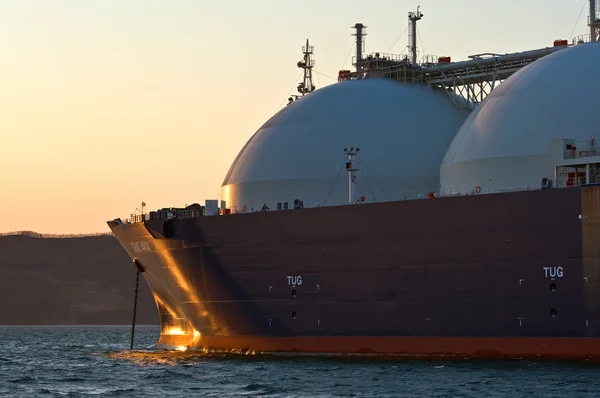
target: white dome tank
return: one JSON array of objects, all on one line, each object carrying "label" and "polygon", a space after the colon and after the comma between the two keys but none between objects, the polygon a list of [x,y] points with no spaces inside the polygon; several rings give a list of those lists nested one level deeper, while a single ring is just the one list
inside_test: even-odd
[{"label": "white dome tank", "polygon": [[564,142],[579,145],[588,145],[593,135],[600,139],[600,125],[597,120],[600,107],[600,43],[587,43],[568,48],[546,56],[520,70],[494,90],[468,118],[456,135],[442,163],[440,176],[443,194],[472,193],[479,185],[481,193],[541,187],[542,178],[555,179],[554,165],[564,159]]},{"label": "white dome tank", "polygon": [[364,196],[366,202],[396,200],[404,195],[415,195],[414,191],[436,190],[439,186],[439,168],[443,157],[456,131],[469,114],[468,110],[458,110],[453,107],[446,93],[421,85],[408,85],[382,79],[366,79],[339,83],[325,87],[297,100],[277,113],[252,136],[237,156],[223,182],[221,199],[226,201],[227,206],[237,211],[245,205],[248,211],[257,210],[265,203],[273,210],[278,203],[288,202],[291,209],[295,198],[302,200],[305,207],[348,204],[348,174],[343,167],[347,159],[343,149],[348,146],[360,147],[356,185],[356,198]]}]

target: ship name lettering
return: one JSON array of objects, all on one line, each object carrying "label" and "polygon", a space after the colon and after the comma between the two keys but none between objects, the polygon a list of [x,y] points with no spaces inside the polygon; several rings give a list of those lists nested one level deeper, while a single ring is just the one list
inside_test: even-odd
[{"label": "ship name lettering", "polygon": [[546,279],[547,277],[556,278],[554,277],[562,278],[564,274],[563,268],[562,266],[559,266],[555,267],[543,267],[545,274]]},{"label": "ship name lettering", "polygon": [[152,250],[149,244],[145,241],[140,241],[142,242],[130,242],[130,244],[135,253],[151,252]]},{"label": "ship name lettering", "polygon": [[140,253],[142,250],[138,242],[130,242],[130,244],[135,253]]},{"label": "ship name lettering", "polygon": [[300,276],[287,276],[288,284],[289,285],[298,285],[298,286],[302,285],[302,277]]}]

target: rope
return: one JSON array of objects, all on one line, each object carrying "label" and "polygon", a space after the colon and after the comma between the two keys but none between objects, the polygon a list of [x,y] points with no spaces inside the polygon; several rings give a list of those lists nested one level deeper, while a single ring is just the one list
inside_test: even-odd
[{"label": "rope", "polygon": [[349,50],[347,55],[343,63],[342,68],[342,70],[345,66],[348,59],[350,55],[350,54],[354,48],[354,43],[353,43]]},{"label": "rope", "polygon": [[360,162],[365,168],[369,173],[373,179],[375,183],[381,190],[388,200],[389,202],[390,198],[389,197],[383,188],[378,182],[375,177],[366,164],[360,157],[357,153],[357,158]]},{"label": "rope", "polygon": [[405,34],[408,29],[408,26],[400,35],[391,46],[388,50],[387,53],[391,53],[390,52],[403,35]]},{"label": "rope", "polygon": [[296,80],[294,84],[284,99],[280,104],[276,111],[276,112],[280,110],[284,104],[287,99],[288,101],[288,99],[296,86],[298,82],[303,76],[304,72],[302,72],[298,78]]},{"label": "rope", "polygon": [[318,75],[322,75],[333,80],[337,81],[338,79],[327,74],[320,72],[315,69],[312,70]]},{"label": "rope", "polygon": [[375,203],[377,203],[377,200],[373,191],[369,183],[368,178],[365,172],[361,169],[361,172],[365,178],[366,183],[369,190],[372,196]]},{"label": "rope", "polygon": [[324,207],[326,203],[334,188],[336,183],[337,183],[337,179],[338,179],[340,174],[346,163],[346,161],[344,161],[340,169],[328,194],[323,204]]},{"label": "rope", "polygon": [[589,0],[585,0],[583,5],[576,23],[572,31],[570,37],[569,35],[568,39],[572,39],[573,38],[573,34],[575,31],[580,20],[586,5],[587,4]]},{"label": "rope", "polygon": [[320,79],[320,73],[318,72],[313,68],[313,72],[315,72],[317,76],[317,87],[321,88]]},{"label": "rope", "polygon": [[137,303],[138,296],[139,282],[140,272],[138,268],[136,271],[136,281],[135,288],[134,305],[133,310],[132,325],[131,336],[130,349],[133,349],[134,340],[135,326],[136,319]]},{"label": "rope", "polygon": [[426,53],[421,39],[421,38],[419,29],[417,27],[417,35],[419,40],[420,46],[421,44],[422,53],[423,57]]},{"label": "rope", "polygon": [[376,204],[377,202],[377,198],[375,197],[375,193],[371,188],[371,184],[369,184],[369,177],[367,177],[367,175],[362,168],[360,171],[365,178],[365,180],[367,184],[367,188],[369,188],[369,192],[371,192],[371,196],[373,197],[373,200]]}]

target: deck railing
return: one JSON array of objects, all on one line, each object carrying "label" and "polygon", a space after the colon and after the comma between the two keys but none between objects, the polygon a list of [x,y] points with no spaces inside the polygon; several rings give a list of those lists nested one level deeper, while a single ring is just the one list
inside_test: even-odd
[{"label": "deck railing", "polygon": [[[449,197],[481,195],[512,192],[533,191],[541,190],[544,188],[540,185],[524,185],[517,186],[507,185],[501,188],[496,188],[481,186],[467,186],[460,188],[454,188],[408,191],[391,198],[383,200],[377,200],[377,202],[383,202],[413,200],[422,200]],[[219,215],[254,213],[262,211],[261,207],[243,206],[231,206],[230,208],[224,209],[220,209]],[[175,210],[163,217],[158,217],[154,219],[191,218],[203,216],[202,212],[196,211],[191,213],[185,212],[181,209],[177,216]],[[544,182],[548,188],[562,188],[570,186],[567,182],[567,177],[556,179],[548,179]],[[140,214],[133,218],[129,218],[124,221],[125,224],[137,223],[144,221],[149,218],[147,214],[143,215]],[[572,182],[577,186],[585,183],[585,178],[579,178]],[[292,206],[287,209],[283,209],[269,208],[268,211],[278,211],[295,210]],[[600,183],[600,176],[591,179],[590,183]],[[375,203],[375,200],[366,198],[366,201],[361,203]]]},{"label": "deck railing", "polygon": [[581,141],[574,144],[575,149],[566,149],[564,155],[565,159],[575,159],[588,157],[592,156],[596,156],[600,155],[600,147],[593,141]]},{"label": "deck railing", "polygon": [[[591,42],[591,34],[583,34],[578,36],[577,36],[572,39],[572,45],[582,44],[583,43],[587,43]],[[589,16],[588,19],[589,21]]]}]

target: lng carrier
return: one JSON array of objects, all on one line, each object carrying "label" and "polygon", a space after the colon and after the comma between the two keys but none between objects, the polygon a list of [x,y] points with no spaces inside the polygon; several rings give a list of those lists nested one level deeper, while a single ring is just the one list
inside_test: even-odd
[{"label": "lng carrier", "polygon": [[305,71],[296,96],[257,131],[238,154],[224,180],[220,199],[178,208],[167,208],[107,222],[152,291],[161,317],[161,335],[156,347],[294,354],[391,355],[428,358],[449,357],[535,357],[600,359],[600,154],[594,137],[599,131],[596,113],[600,106],[600,17],[595,0],[590,0],[589,34],[571,41],[556,40],[552,47],[511,54],[480,54],[456,63],[448,57],[425,57],[417,63],[416,28],[423,15],[419,10],[409,13],[409,55],[363,54],[365,25],[356,24],[355,70],[341,70],[338,83],[316,90],[312,82],[314,48],[307,42],[298,66]]}]

